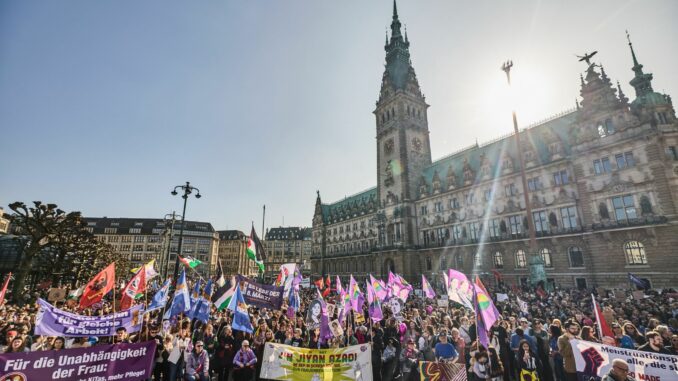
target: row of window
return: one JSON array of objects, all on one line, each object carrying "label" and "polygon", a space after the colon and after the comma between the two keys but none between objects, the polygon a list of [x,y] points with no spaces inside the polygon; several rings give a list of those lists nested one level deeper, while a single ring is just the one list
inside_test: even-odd
[{"label": "row of window", "polygon": [[[632,152],[625,152],[614,155],[614,159],[616,163],[617,169],[623,169],[635,166],[636,163]],[[609,157],[603,157],[593,161],[594,174],[598,175],[606,173],[610,173],[612,170],[611,165],[611,161]]]},{"label": "row of window", "polygon": [[369,222],[366,224],[366,221],[361,221],[359,225],[357,222],[356,222],[352,224],[348,224],[344,226],[336,227],[330,230],[328,230],[328,235],[337,234],[342,234],[345,232],[351,232],[351,228],[353,231],[357,231],[360,229],[365,229],[366,225],[372,228],[373,224],[373,223],[370,219]]},{"label": "row of window", "polygon": [[[628,241],[624,243],[622,248],[628,265],[643,265],[647,264],[647,258],[643,244],[638,241]],[[577,246],[569,246],[567,251],[570,268],[579,268],[584,267],[584,261],[583,252],[581,248]],[[523,269],[528,267],[528,258],[525,250],[519,249],[514,254],[514,264],[516,269]],[[554,254],[552,250],[548,248],[541,248],[539,252],[546,268],[552,268],[553,264],[552,255]],[[493,256],[493,264],[496,269],[504,269],[504,254],[501,252],[496,252]],[[459,268],[464,268],[463,255],[456,255],[455,260],[454,267]],[[474,257],[474,267],[478,268],[482,266],[482,258],[476,253]],[[448,268],[447,259],[443,256],[441,258],[440,269]],[[432,270],[429,259],[426,265],[428,271]]]},{"label": "row of window", "polygon": [[[548,212],[548,210],[533,212],[533,219],[535,226],[535,231],[541,233],[549,232],[553,229],[559,227],[564,230],[570,230],[575,229],[579,226],[576,209],[574,206],[560,208],[556,211]],[[454,225],[450,228],[442,227],[422,232],[422,237],[425,245],[432,242],[444,242],[451,238],[457,241],[469,238],[473,240],[479,240],[485,226],[480,222],[471,222],[464,225],[460,224]],[[500,218],[495,218],[487,221],[487,232],[490,238],[500,238],[509,235],[517,236],[527,230],[527,222],[525,216],[521,214],[508,216],[506,219]]]},{"label": "row of window", "polygon": [[[560,186],[569,184],[570,180],[567,170],[561,170],[553,173],[553,184],[556,186]],[[544,188],[540,177],[534,177],[529,179],[528,180],[528,189],[531,191],[539,190]],[[504,185],[504,195],[507,197],[515,196],[519,194],[519,188],[513,183]],[[466,205],[472,205],[475,201],[475,194],[472,192],[467,192],[462,196]],[[461,206],[459,199],[455,197],[449,201],[449,209],[459,209]],[[491,187],[483,191],[483,197],[485,201],[489,201],[492,199],[494,191]],[[445,210],[444,204],[442,201],[434,202],[434,211],[438,213]],[[423,204],[420,208],[421,215],[428,215],[428,206]]]}]

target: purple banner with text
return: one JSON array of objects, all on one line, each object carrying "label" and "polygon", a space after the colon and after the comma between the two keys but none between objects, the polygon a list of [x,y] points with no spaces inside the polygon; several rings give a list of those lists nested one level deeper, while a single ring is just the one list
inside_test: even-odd
[{"label": "purple banner with text", "polygon": [[131,344],[100,345],[86,348],[67,349],[58,351],[42,351],[26,353],[16,353],[0,354],[0,381],[12,381],[17,380],[26,381],[63,380],[88,381],[105,381],[109,380],[124,381],[148,380],[152,374],[156,344],[155,340],[141,343]]},{"label": "purple banner with text", "polygon": [[40,308],[36,318],[35,334],[47,336],[82,337],[99,336],[111,336],[115,335],[115,330],[120,327],[124,327],[128,333],[136,332],[141,329],[142,321],[143,305],[136,305],[127,310],[104,316],[92,316],[80,315],[58,309],[42,299],[38,299],[38,303]]}]

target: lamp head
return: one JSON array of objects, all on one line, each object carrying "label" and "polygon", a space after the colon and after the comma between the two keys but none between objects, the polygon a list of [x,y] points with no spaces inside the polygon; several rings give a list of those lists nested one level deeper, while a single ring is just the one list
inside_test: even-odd
[{"label": "lamp head", "polygon": [[199,193],[198,193],[194,196],[198,199],[201,198],[201,194]]},{"label": "lamp head", "polygon": [[177,194],[176,190],[174,190],[170,193],[174,196],[176,196],[178,193]]}]

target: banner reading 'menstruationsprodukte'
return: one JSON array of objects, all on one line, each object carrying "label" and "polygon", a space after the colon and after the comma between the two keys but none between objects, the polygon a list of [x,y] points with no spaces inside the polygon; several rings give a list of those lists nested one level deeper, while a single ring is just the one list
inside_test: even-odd
[{"label": "banner reading 'menstruationsprodukte'", "polygon": [[372,381],[371,347],[369,343],[342,348],[324,349],[311,349],[294,347],[286,345],[271,343],[266,343],[262,362],[261,377],[266,379],[277,380],[310,381],[328,381],[347,380]]},{"label": "banner reading 'menstruationsprodukte'", "polygon": [[577,370],[578,378],[588,380],[592,377],[599,379],[611,371],[613,359],[624,359],[629,365],[629,375],[636,380],[655,380],[659,381],[672,380],[678,380],[678,356],[674,356],[626,349],[580,340],[571,340]]}]

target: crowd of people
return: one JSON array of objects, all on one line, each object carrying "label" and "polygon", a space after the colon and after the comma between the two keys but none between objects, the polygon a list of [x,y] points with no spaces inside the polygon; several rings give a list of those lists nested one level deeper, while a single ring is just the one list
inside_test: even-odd
[{"label": "crowd of people", "polygon": [[[20,307],[7,302],[0,308],[0,353],[27,352],[89,347],[101,344],[155,340],[157,344],[152,380],[259,380],[265,342],[272,342],[305,348],[332,348],[371,343],[373,380],[420,380],[419,363],[425,361],[458,363],[466,369],[468,380],[517,381],[565,381],[576,380],[576,369],[571,339],[578,339],[648,352],[678,355],[678,295],[673,290],[647,291],[641,299],[627,291],[556,289],[542,296],[532,290],[509,289],[501,284],[488,290],[492,295],[503,294],[508,297],[494,303],[502,316],[489,330],[489,343],[487,347],[479,343],[474,312],[454,303],[440,307],[438,300],[410,294],[401,311],[393,312],[388,302],[383,305],[383,319],[373,323],[366,304],[363,311],[364,319],[349,317],[340,334],[329,340],[321,340],[318,329],[308,329],[307,310],[315,307],[318,294],[314,286],[300,291],[300,305],[294,315],[287,313],[285,304],[279,311],[250,307],[249,314],[254,331],[250,334],[232,329],[232,314],[229,310],[212,311],[206,323],[181,317],[175,321],[163,321],[157,312],[145,314],[141,332],[128,333],[123,327],[117,330],[115,336],[80,338],[34,336],[37,305],[29,304]],[[614,333],[614,337],[599,337],[591,300],[592,292],[602,308],[603,317]],[[607,380],[627,381],[628,363],[616,360]],[[112,312],[110,303],[105,302],[99,310],[76,311],[88,314],[106,314]],[[333,292],[325,297],[325,302],[339,304],[339,296]],[[72,303],[62,302],[57,307],[76,312]],[[337,307],[332,314],[340,313]]]}]

